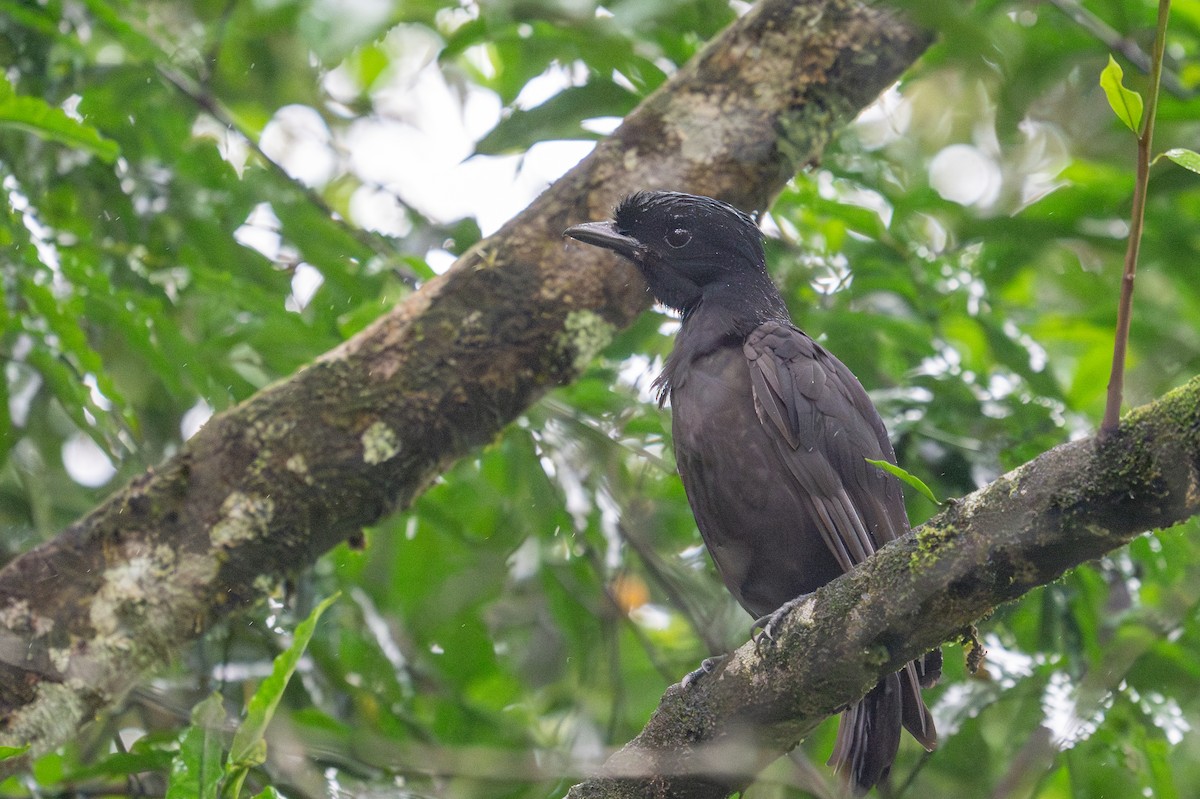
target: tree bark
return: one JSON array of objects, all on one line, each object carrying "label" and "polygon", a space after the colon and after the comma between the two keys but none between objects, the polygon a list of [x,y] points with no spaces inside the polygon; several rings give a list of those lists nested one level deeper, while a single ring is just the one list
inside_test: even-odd
[{"label": "tree bark", "polygon": [[564,245],[560,232],[570,224],[603,216],[620,196],[635,189],[669,188],[716,196],[747,209],[763,209],[795,170],[818,157],[832,135],[894,80],[926,47],[931,37],[887,10],[847,0],[765,0],[740,19],[628,117],[619,130],[511,222],[358,336],[208,423],[176,456],[139,477],[53,539],[0,570],[0,746],[31,746],[27,755],[0,763],[0,777],[73,736],[81,725],[120,699],[148,668],[161,664],[221,617],[258,599],[283,577],[412,499],[449,464],[492,436],[550,388],[573,379],[612,336],[649,302],[635,270],[596,250]]},{"label": "tree bark", "polygon": [[907,536],[889,544],[855,570],[794,603],[771,641],[743,645],[717,677],[702,678],[687,690],[672,686],[639,736],[610,758],[596,778],[575,786],[567,795],[572,799],[671,797],[675,799],[717,799],[744,788],[762,768],[793,747],[823,720],[863,695],[883,676],[943,642],[955,638],[998,605],[1058,578],[1067,570],[1124,545],[1146,530],[1172,525],[1200,513],[1200,377],[1126,416],[1116,433],[1061,445],[959,501]]}]

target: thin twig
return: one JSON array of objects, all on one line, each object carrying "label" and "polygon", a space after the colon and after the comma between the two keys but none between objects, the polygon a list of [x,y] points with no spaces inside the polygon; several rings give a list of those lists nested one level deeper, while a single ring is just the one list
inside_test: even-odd
[{"label": "thin twig", "polygon": [[[268,156],[255,139],[237,123],[232,114],[212,95],[196,86],[190,78],[162,64],[156,64],[155,69],[161,78],[200,109],[211,116],[228,129],[235,131],[246,141],[247,145],[267,169],[289,185],[325,216],[340,222],[345,230],[367,250],[393,263],[400,253],[392,243],[361,227],[352,224],[333,210],[319,193],[304,185],[287,173],[283,166]],[[397,273],[404,282],[412,287],[419,285],[420,277],[401,267]]]},{"label": "thin twig", "polygon": [[682,615],[697,636],[704,644],[710,655],[717,655],[728,651],[728,647],[718,634],[711,623],[700,618],[699,614],[676,582],[668,573],[659,555],[638,533],[634,533],[622,520],[617,523],[618,531],[622,538],[640,558],[648,576],[666,595],[672,607]]},{"label": "thin twig", "polygon": [[[1133,40],[1121,34],[1075,0],[1049,0],[1053,5],[1074,22],[1105,45],[1108,49],[1123,56],[1143,73],[1150,73],[1152,69],[1153,59]],[[1164,70],[1162,77],[1162,85],[1173,95],[1184,100],[1191,99],[1196,93],[1184,85],[1176,73],[1170,70]]]},{"label": "thin twig", "polygon": [[1131,222],[1119,303],[1111,374],[1108,386],[1105,411],[1100,430],[1101,437],[1113,434],[1118,428],[1123,389],[1126,354],[1130,327],[1133,291],[1139,250],[1144,224],[1144,218],[1154,126],[1165,45],[1165,37],[1170,4],[1170,0],[1160,0],[1156,33],[1152,56],[1150,85],[1144,111],[1142,129],[1137,141],[1137,168],[1131,212]]}]

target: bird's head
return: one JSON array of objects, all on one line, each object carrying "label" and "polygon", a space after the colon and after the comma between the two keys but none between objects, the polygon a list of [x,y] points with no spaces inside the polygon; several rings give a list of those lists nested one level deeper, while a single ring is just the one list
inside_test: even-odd
[{"label": "bird's head", "polygon": [[687,315],[712,291],[736,293],[745,289],[755,295],[769,287],[769,293],[775,293],[766,270],[761,232],[749,216],[728,204],[711,198],[676,192],[656,191],[635,193],[625,198],[617,207],[612,221],[587,223],[567,228],[564,235],[589,244],[613,250],[638,266],[656,300]]}]

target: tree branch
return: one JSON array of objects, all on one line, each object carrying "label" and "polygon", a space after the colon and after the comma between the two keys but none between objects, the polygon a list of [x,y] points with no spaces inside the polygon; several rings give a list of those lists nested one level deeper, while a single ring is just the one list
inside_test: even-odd
[{"label": "tree branch", "polygon": [[672,188],[717,196],[746,208],[763,208],[797,168],[817,158],[832,135],[894,80],[926,48],[930,37],[887,10],[847,0],[765,0],[740,19],[628,117],[618,131],[511,222],[358,336],[208,423],[176,456],[139,477],[51,541],[9,563],[0,573],[0,745],[32,746],[27,755],[0,763],[0,777],[73,736],[81,725],[120,699],[147,669],[162,663],[219,618],[260,598],[281,578],[413,498],[453,461],[486,441],[550,388],[575,378],[607,340],[646,306],[647,296],[635,271],[596,251],[563,245],[560,232],[570,224],[606,213],[619,196],[637,188]]},{"label": "tree branch", "polygon": [[703,679],[686,691],[673,685],[640,735],[607,761],[598,777],[571,788],[570,799],[669,797],[673,799],[717,799],[744,788],[764,766],[791,749],[820,722],[863,695],[884,675],[949,639],[1003,603],[1054,580],[1069,569],[1122,546],[1146,530],[1172,525],[1200,513],[1200,377],[1158,401],[1131,412],[1113,435],[1076,441],[1053,449],[962,500],[904,538],[887,545],[857,569],[795,602],[772,642],[741,646],[719,676]]}]

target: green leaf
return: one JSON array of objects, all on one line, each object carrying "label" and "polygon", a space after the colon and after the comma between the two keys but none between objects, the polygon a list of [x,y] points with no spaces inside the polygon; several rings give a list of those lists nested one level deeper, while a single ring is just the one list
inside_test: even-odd
[{"label": "green leaf", "polygon": [[942,504],[927,485],[917,477],[911,474],[902,468],[885,460],[878,460],[866,458],[867,462],[890,473],[913,487],[936,505]]},{"label": "green leaf", "polygon": [[248,703],[246,717],[235,734],[230,750],[230,772],[263,763],[265,757],[264,733],[273,716],[289,680],[312,636],[317,622],[323,612],[338,598],[339,594],[334,594],[317,605],[307,619],[297,625],[291,645],[275,658],[271,675],[260,685]]},{"label": "green leaf", "polygon": [[169,63],[170,59],[158,45],[149,37],[135,28],[130,20],[138,20],[137,15],[122,12],[122,8],[112,8],[114,4],[101,0],[83,0],[83,4],[87,7],[88,11],[102,23],[105,30],[113,35],[124,49],[146,63]]},{"label": "green leaf", "polygon": [[1120,120],[1136,134],[1139,134],[1143,108],[1143,100],[1139,93],[1123,86],[1123,70],[1110,54],[1107,66],[1102,70],[1099,82],[1105,93],[1111,108]]},{"label": "green leaf", "polygon": [[26,745],[17,747],[11,746],[0,746],[0,761],[6,760],[20,756],[25,753],[31,748],[27,743]]},{"label": "green leaf", "polygon": [[1165,157],[1188,170],[1200,174],[1200,153],[1184,148],[1173,148],[1162,153],[1158,158]]},{"label": "green leaf", "polygon": [[123,779],[146,772],[169,774],[179,753],[182,730],[177,729],[170,731],[149,731],[134,742],[127,751],[112,752],[95,763],[71,770],[66,775],[63,781],[75,784],[100,777]]},{"label": "green leaf", "polygon": [[215,692],[194,707],[191,713],[191,723],[181,735],[179,753],[172,761],[166,793],[166,799],[215,799],[223,773],[221,761],[221,731],[226,715],[221,695]]},{"label": "green leaf", "polygon": [[515,110],[479,141],[476,147],[476,154],[493,155],[525,151],[536,142],[551,139],[596,139],[598,135],[585,131],[580,125],[580,120],[605,116],[624,117],[637,102],[637,96],[611,81],[594,80],[585,85],[567,88],[540,105],[528,110]]},{"label": "green leaf", "polygon": [[79,150],[87,151],[107,162],[114,161],[120,151],[116,142],[103,137],[96,128],[71,118],[61,109],[51,105],[39,98],[17,95],[11,83],[0,76],[0,128],[9,127],[25,130],[43,139],[60,143]]}]

